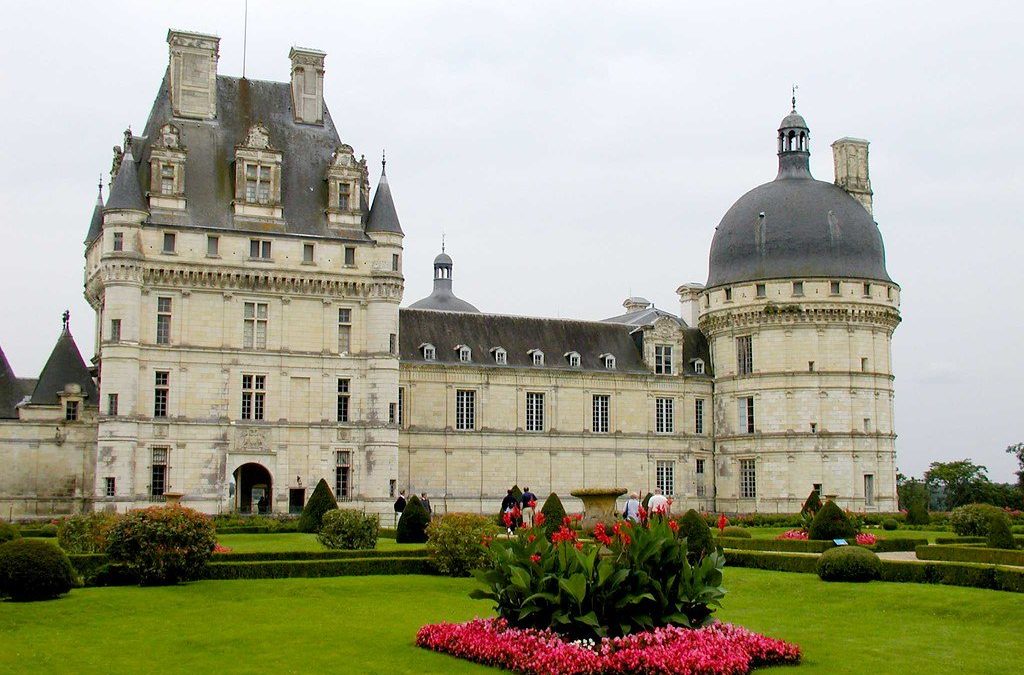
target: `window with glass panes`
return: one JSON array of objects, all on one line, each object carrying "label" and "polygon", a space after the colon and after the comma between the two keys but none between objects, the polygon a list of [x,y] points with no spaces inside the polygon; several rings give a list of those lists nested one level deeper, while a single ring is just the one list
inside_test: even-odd
[{"label": "window with glass panes", "polygon": [[750,434],[754,433],[755,426],[754,407],[754,397],[741,397],[737,399],[737,426],[739,433],[745,433]]},{"label": "window with glass panes", "polygon": [[79,401],[65,401],[65,421],[77,421],[79,416]]},{"label": "window with glass panes", "polygon": [[168,462],[169,450],[165,447],[152,448],[151,477],[150,490],[151,496],[159,496],[163,495],[166,489],[168,480]]},{"label": "window with glass panes", "polygon": [[154,406],[154,417],[163,418],[168,417],[169,387],[169,371],[155,371]]},{"label": "window with glass panes", "polygon": [[350,379],[346,378],[338,378],[337,383],[337,422],[350,422]]},{"label": "window with glass panes", "polygon": [[737,373],[741,375],[751,374],[753,370],[752,337],[751,335],[736,337],[737,369]]},{"label": "window with glass panes", "polygon": [[475,427],[475,390],[456,390],[456,430],[473,430]]},{"label": "window with glass panes", "polygon": [[271,181],[272,167],[247,162],[245,169],[245,177],[246,183],[245,198],[247,202],[252,203],[265,204],[271,202]]},{"label": "window with glass panes", "polygon": [[655,345],[655,370],[656,374],[665,374],[670,375],[673,371],[672,361],[673,349],[671,345]]},{"label": "window with glass panes", "polygon": [[338,499],[346,499],[350,498],[352,493],[351,476],[351,459],[352,455],[351,451],[336,451],[336,458],[335,483],[335,494]]},{"label": "window with glass panes", "polygon": [[121,319],[112,319],[110,322],[110,340],[113,342],[119,342],[121,339]]},{"label": "window with glass panes", "polygon": [[156,344],[165,345],[170,343],[172,300],[170,297],[157,297],[157,304]]},{"label": "window with glass panes", "polygon": [[526,431],[535,432],[539,432],[544,430],[544,394],[537,392],[526,392]]},{"label": "window with glass panes", "polygon": [[161,183],[161,194],[166,195],[172,195],[175,191],[175,168],[173,164],[161,163],[160,167]]},{"label": "window with glass panes", "polygon": [[608,433],[610,426],[610,395],[606,394],[594,394],[592,398],[592,431],[595,433]]},{"label": "window with glass panes", "polygon": [[118,252],[123,250],[123,232],[113,232],[113,251]]},{"label": "window with glass panes", "polygon": [[338,210],[347,210],[350,208],[351,194],[351,184],[344,181],[338,182]]},{"label": "window with glass panes", "polygon": [[674,496],[674,474],[675,462],[670,460],[658,460],[656,463],[656,487],[660,488],[662,492],[666,497],[670,497]]},{"label": "window with glass panes", "polygon": [[338,353],[343,354],[348,353],[351,348],[351,309],[347,308],[339,308],[338,313]]},{"label": "window with glass panes", "polygon": [[207,256],[211,256],[211,257],[219,255],[219,236],[209,235],[207,237]]},{"label": "window with glass panes", "polygon": [[107,415],[114,416],[118,415],[118,394],[114,393],[111,393],[107,395],[108,406],[107,407]]},{"label": "window with glass panes", "polygon": [[400,427],[404,426],[405,400],[405,387],[399,387],[398,391],[397,410],[397,422]]},{"label": "window with glass panes", "polygon": [[706,497],[706,486],[704,481],[705,467],[705,460],[701,458],[695,460],[695,479],[696,497]]},{"label": "window with glass panes", "polygon": [[704,434],[704,419],[705,399],[701,398],[696,398],[694,408],[695,416],[695,421],[694,432],[697,434]]},{"label": "window with glass panes", "polygon": [[241,420],[265,420],[266,376],[255,374],[242,374]]},{"label": "window with glass panes", "polygon": [[269,311],[267,303],[251,302],[245,302],[243,309],[243,348],[250,349],[266,349]]},{"label": "window with glass panes", "polygon": [[756,468],[754,459],[740,459],[740,498],[747,499],[751,499],[756,498]]},{"label": "window with glass panes", "polygon": [[674,430],[674,402],[672,398],[657,397],[656,400],[656,426],[655,431],[658,433],[672,433]]},{"label": "window with glass panes", "polygon": [[250,239],[250,258],[262,259],[267,260],[271,259],[272,247],[272,242],[267,240]]},{"label": "window with glass panes", "polygon": [[112,497],[116,496],[116,481],[115,477],[105,477],[105,491],[104,493],[106,497]]}]

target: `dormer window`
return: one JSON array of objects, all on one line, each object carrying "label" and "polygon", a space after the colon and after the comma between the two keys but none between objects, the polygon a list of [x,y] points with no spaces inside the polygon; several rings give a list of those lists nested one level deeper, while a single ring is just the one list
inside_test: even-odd
[{"label": "dormer window", "polygon": [[245,200],[250,203],[269,204],[271,200],[271,177],[272,171],[271,167],[250,163],[246,163],[245,168]]},{"label": "dormer window", "polygon": [[528,351],[528,354],[531,358],[531,363],[535,366],[544,366],[544,354],[541,350],[537,349],[532,349]]},{"label": "dormer window", "polygon": [[457,345],[456,348],[459,358],[460,362],[467,363],[472,362],[472,354],[471,350],[468,346],[464,345]]},{"label": "dormer window", "polygon": [[581,363],[580,353],[574,351],[570,351],[564,355],[568,362],[569,367],[580,367]]},{"label": "dormer window", "polygon": [[692,361],[693,365],[693,369],[695,374],[705,374],[705,362],[701,359],[696,359]]},{"label": "dormer window", "polygon": [[174,124],[164,124],[150,151],[150,165],[151,175],[149,193],[151,206],[166,209],[185,209],[184,188],[184,169],[187,151],[181,146],[179,129]]},{"label": "dormer window", "polygon": [[505,349],[500,347],[496,347],[491,349],[494,357],[495,363],[499,365],[507,365],[507,353]]},{"label": "dormer window", "polygon": [[368,172],[365,159],[355,159],[352,147],[344,144],[335,149],[326,177],[328,185],[328,201],[326,210],[329,222],[334,226],[348,229],[361,227],[361,204],[366,193]]},{"label": "dormer window", "polygon": [[429,361],[436,361],[436,350],[433,345],[428,343],[420,344],[420,349],[423,356],[424,360]]},{"label": "dormer window", "polygon": [[616,367],[616,361],[615,356],[611,354],[606,353],[600,355],[601,362],[606,370],[614,370]]},{"label": "dormer window", "polygon": [[258,122],[250,127],[243,143],[236,147],[235,202],[235,214],[281,218],[281,170],[282,154],[271,146],[268,129]]},{"label": "dormer window", "polygon": [[350,210],[351,184],[346,181],[339,181],[337,186],[338,192],[337,208],[343,211]]}]

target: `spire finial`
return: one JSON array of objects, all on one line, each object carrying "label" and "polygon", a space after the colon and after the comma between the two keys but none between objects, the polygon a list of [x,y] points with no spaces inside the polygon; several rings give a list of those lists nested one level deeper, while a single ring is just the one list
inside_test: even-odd
[{"label": "spire finial", "polygon": [[446,232],[442,231],[442,253],[445,253],[445,233]]},{"label": "spire finial", "polygon": [[382,175],[386,175],[386,149],[382,149]]},{"label": "spire finial", "polygon": [[98,188],[99,199],[102,200],[103,180],[103,175],[102,173],[99,175]]},{"label": "spire finial", "polygon": [[68,332],[69,328],[70,312],[67,308],[62,315],[62,328],[64,332]]},{"label": "spire finial", "polygon": [[792,86],[792,96],[791,100],[793,113],[796,111],[796,92],[798,89],[798,85],[794,84]]}]

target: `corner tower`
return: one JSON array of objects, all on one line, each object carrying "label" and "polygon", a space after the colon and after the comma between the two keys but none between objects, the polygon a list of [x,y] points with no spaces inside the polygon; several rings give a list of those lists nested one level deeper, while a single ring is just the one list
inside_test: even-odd
[{"label": "corner tower", "polygon": [[795,512],[813,488],[836,497],[841,505],[855,510],[892,511],[896,505],[891,337],[899,321],[899,288],[887,274],[881,235],[863,201],[851,196],[838,176],[838,185],[815,180],[809,171],[809,127],[794,108],[782,121],[777,137],[779,171],[775,179],[748,192],[728,210],[718,227],[710,250],[709,278],[700,298],[699,325],[710,343],[716,376],[715,411],[717,508],[736,512]]}]

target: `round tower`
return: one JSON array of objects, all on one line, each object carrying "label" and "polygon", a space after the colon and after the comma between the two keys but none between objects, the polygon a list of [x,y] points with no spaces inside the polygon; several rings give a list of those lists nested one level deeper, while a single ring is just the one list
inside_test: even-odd
[{"label": "round tower", "polygon": [[699,326],[709,340],[715,372],[715,406],[717,507],[732,512],[796,512],[813,488],[837,497],[838,504],[856,511],[895,511],[896,502],[891,337],[899,321],[899,286],[888,276],[880,231],[867,209],[840,186],[815,180],[809,172],[809,128],[798,112],[794,108],[781,122],[777,135],[779,168],[777,178],[746,193],[727,211],[716,231],[710,253],[708,282],[700,298]]}]

